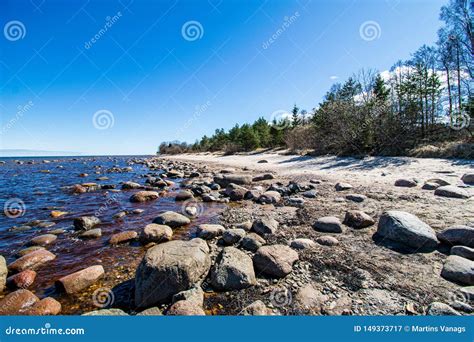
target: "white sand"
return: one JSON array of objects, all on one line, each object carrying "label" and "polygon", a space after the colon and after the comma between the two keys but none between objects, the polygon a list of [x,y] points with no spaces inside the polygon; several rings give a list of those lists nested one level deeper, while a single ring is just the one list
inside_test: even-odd
[{"label": "white sand", "polygon": [[[337,157],[331,156],[313,157],[294,155],[286,155],[282,152],[271,152],[267,153],[255,153],[224,156],[220,154],[210,153],[186,154],[165,157],[169,159],[184,160],[209,163],[230,167],[241,168],[246,167],[251,170],[270,171],[283,176],[319,176],[338,181],[344,181],[362,184],[369,184],[373,182],[392,184],[397,178],[415,178],[423,182],[431,178],[443,178],[454,184],[459,183],[462,175],[468,172],[474,172],[474,160],[468,160],[423,158],[399,157],[369,157],[362,159],[358,159],[347,157]],[[264,159],[269,163],[257,163]]]}]

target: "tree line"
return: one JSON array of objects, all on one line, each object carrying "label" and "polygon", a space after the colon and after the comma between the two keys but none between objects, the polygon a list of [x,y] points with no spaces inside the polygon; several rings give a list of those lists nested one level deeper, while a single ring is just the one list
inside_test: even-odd
[{"label": "tree line", "polygon": [[310,111],[300,110],[295,103],[290,113],[274,117],[270,120],[261,117],[251,124],[236,125],[229,130],[216,129],[212,136],[204,136],[193,144],[173,142],[160,144],[159,153],[172,153],[214,151],[222,151],[229,153],[265,148],[285,147],[294,150],[310,149],[319,154],[346,154],[403,155],[410,149],[422,144],[464,139],[472,142],[470,120],[474,113],[473,79],[474,43],[471,5],[468,0],[451,0],[441,9],[440,18],[444,23],[438,32],[438,40],[434,46],[423,45],[405,61],[397,61],[389,71],[381,73],[371,69],[361,70],[342,83],[337,83],[332,86],[318,106]]}]

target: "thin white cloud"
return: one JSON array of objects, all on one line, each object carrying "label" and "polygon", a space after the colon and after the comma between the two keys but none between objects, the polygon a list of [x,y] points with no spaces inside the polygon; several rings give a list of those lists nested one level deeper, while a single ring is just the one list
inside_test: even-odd
[{"label": "thin white cloud", "polygon": [[334,75],[329,77],[331,78],[329,79],[333,80],[337,80],[339,77]]}]

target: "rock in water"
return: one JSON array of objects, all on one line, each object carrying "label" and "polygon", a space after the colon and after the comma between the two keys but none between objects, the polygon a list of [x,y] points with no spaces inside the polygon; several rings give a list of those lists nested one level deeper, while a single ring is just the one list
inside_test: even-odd
[{"label": "rock in water", "polygon": [[110,244],[115,245],[133,240],[137,238],[138,234],[137,232],[133,231],[129,230],[131,231],[125,231],[117,233],[112,235],[109,241]]},{"label": "rock in water", "polygon": [[34,245],[45,246],[50,244],[54,242],[57,238],[57,236],[53,234],[45,234],[34,237],[31,241],[31,244]]},{"label": "rock in water", "polygon": [[343,229],[342,224],[338,218],[333,216],[329,216],[327,217],[322,217],[320,218],[314,223],[313,228],[318,231],[322,232],[331,233],[342,233]]},{"label": "rock in water", "polygon": [[32,285],[36,277],[36,272],[32,270],[25,270],[21,272],[11,276],[7,279],[7,286],[12,289],[18,289],[22,288],[25,289]]},{"label": "rock in water", "polygon": [[281,278],[292,272],[293,265],[299,258],[298,253],[289,247],[284,245],[272,245],[268,246],[263,246],[258,249],[253,259],[254,265],[258,272],[272,277]]},{"label": "rock in water", "polygon": [[223,291],[243,289],[256,284],[256,279],[252,262],[252,259],[245,253],[233,247],[225,247],[218,257],[214,266],[211,272],[211,284],[215,289]]},{"label": "rock in water", "polygon": [[435,195],[444,197],[455,198],[466,199],[470,197],[470,194],[465,190],[455,186],[450,185],[446,186],[442,186],[437,188],[434,193]]},{"label": "rock in water", "polygon": [[207,243],[201,239],[198,238],[187,241],[175,240],[158,245],[148,250],[136,271],[135,286],[135,304],[139,307],[149,307],[159,303],[163,303],[170,300],[173,295],[177,293],[190,288],[204,275],[208,273],[211,263]]},{"label": "rock in water", "polygon": [[455,255],[451,255],[447,257],[441,273],[444,278],[455,282],[464,284],[469,285],[474,285],[474,261],[469,260]]},{"label": "rock in water", "polygon": [[175,201],[184,201],[190,199],[194,197],[192,192],[185,190],[178,192],[175,198]]},{"label": "rock in water", "polygon": [[85,231],[79,235],[80,238],[84,238],[86,239],[90,238],[90,239],[94,238],[98,238],[102,236],[102,232],[100,228],[96,228],[92,229]]},{"label": "rock in water", "polygon": [[364,212],[359,210],[349,210],[351,211],[347,211],[345,216],[344,223],[348,226],[358,229],[369,227],[375,223],[375,220],[370,216]]},{"label": "rock in water", "polygon": [[75,293],[80,291],[92,285],[98,280],[103,277],[105,273],[104,268],[100,265],[94,265],[61,278],[55,283],[58,289],[62,290],[69,294]]},{"label": "rock in water", "polygon": [[4,257],[0,255],[0,291],[1,293],[4,289],[5,288],[8,271],[5,258]]},{"label": "rock in water", "polygon": [[176,228],[190,223],[191,222],[189,218],[185,216],[175,212],[169,211],[167,211],[157,216],[153,221],[153,223],[157,224],[166,225],[172,228]]},{"label": "rock in water", "polygon": [[152,223],[145,226],[145,227],[140,236],[140,241],[144,244],[151,242],[157,242],[155,243],[165,242],[171,240],[173,233],[172,229],[169,226],[156,224]]},{"label": "rock in water", "polygon": [[27,269],[35,269],[40,266],[47,262],[55,259],[56,257],[54,254],[46,250],[36,250],[25,255],[16,260],[9,265],[9,269],[13,272],[20,272]]},{"label": "rock in water", "polygon": [[474,227],[467,226],[461,225],[455,225],[457,226],[452,226],[443,230],[437,234],[437,238],[442,242],[449,245],[453,246],[457,245],[466,246],[474,248]]},{"label": "rock in water", "polygon": [[83,217],[75,218],[73,223],[76,230],[89,230],[91,229],[95,226],[101,223],[100,219],[94,216],[85,216]]},{"label": "rock in water", "polygon": [[24,289],[20,289],[16,291],[9,294],[0,300],[0,315],[18,315],[23,310],[33,305],[39,301],[38,297],[28,290]]},{"label": "rock in water", "polygon": [[431,251],[437,248],[438,242],[436,235],[433,229],[414,215],[403,211],[386,211],[380,218],[377,233],[380,236],[402,244],[411,248],[417,249],[421,251]]},{"label": "rock in water", "polygon": [[47,297],[35,303],[31,306],[21,311],[21,315],[30,315],[37,316],[42,315],[56,315],[60,313],[62,308],[61,304],[53,298]]},{"label": "rock in water", "polygon": [[154,191],[138,191],[138,192],[134,194],[130,197],[130,201],[136,203],[141,203],[157,199],[159,196],[158,192]]}]

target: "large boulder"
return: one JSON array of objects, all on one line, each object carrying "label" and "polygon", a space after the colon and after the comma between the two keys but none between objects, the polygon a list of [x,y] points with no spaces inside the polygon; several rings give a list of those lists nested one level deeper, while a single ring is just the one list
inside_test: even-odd
[{"label": "large boulder", "polygon": [[455,225],[457,226],[452,226],[445,229],[438,233],[437,236],[438,240],[444,243],[452,246],[457,245],[467,246],[474,248],[474,227],[467,226],[461,225]]},{"label": "large boulder", "polygon": [[215,289],[223,291],[243,289],[256,284],[256,279],[252,262],[252,260],[248,255],[234,247],[225,247],[218,257],[214,266],[211,272],[211,284]]},{"label": "large boulder", "polygon": [[130,197],[130,201],[136,203],[141,203],[153,200],[158,199],[159,195],[158,192],[154,191],[147,191],[143,190],[145,191],[139,191],[134,194]]},{"label": "large boulder", "polygon": [[258,219],[253,222],[252,226],[252,230],[259,234],[259,235],[274,234],[277,232],[279,226],[279,222],[274,219],[270,217],[263,217],[265,218]]},{"label": "large boulder", "polygon": [[55,259],[56,255],[46,250],[36,250],[25,255],[16,260],[7,267],[13,272],[19,272],[23,271],[27,269],[35,269],[39,267],[45,263]]},{"label": "large boulder", "polygon": [[214,183],[218,184],[222,187],[226,187],[231,183],[233,183],[239,185],[246,185],[251,183],[253,178],[249,175],[237,174],[219,174],[214,177]]},{"label": "large boulder", "polygon": [[170,300],[174,294],[190,288],[204,275],[208,273],[211,263],[208,245],[204,240],[197,238],[189,241],[174,240],[156,246],[148,250],[137,269],[135,281],[135,302],[138,307],[148,307],[160,303],[164,303]]},{"label": "large boulder", "polygon": [[100,265],[94,265],[60,278],[56,283],[58,289],[65,292],[69,294],[76,293],[94,284],[98,280],[103,277],[105,273],[104,268]]},{"label": "large boulder", "polygon": [[162,225],[166,225],[172,228],[176,228],[190,223],[191,222],[189,218],[181,214],[174,212],[170,211],[166,211],[166,212],[159,214],[153,221],[153,223]]},{"label": "large boulder", "polygon": [[327,217],[322,217],[320,218],[314,223],[313,228],[318,231],[322,232],[331,233],[342,233],[343,229],[342,223],[340,221],[337,217],[329,216]]},{"label": "large boulder", "polygon": [[441,276],[448,280],[458,283],[469,285],[474,285],[474,261],[466,259],[462,257],[454,255],[451,255],[447,257],[442,270]]},{"label": "large boulder", "polygon": [[383,213],[379,220],[377,234],[381,237],[388,239],[417,250],[424,251],[431,251],[437,248],[438,242],[436,235],[433,229],[414,215],[403,211],[388,211]]},{"label": "large boulder", "polygon": [[173,233],[172,229],[169,226],[152,223],[145,226],[143,230],[140,235],[140,241],[144,244],[148,243],[153,242],[157,243],[164,242],[171,240]]},{"label": "large boulder", "polygon": [[470,197],[470,193],[464,189],[451,185],[447,185],[449,186],[442,186],[437,188],[434,193],[435,195],[444,197],[455,198],[466,199]]},{"label": "large boulder", "polygon": [[101,223],[100,219],[98,217],[92,216],[85,216],[74,219],[73,223],[76,230],[89,230],[93,228],[95,226]]},{"label": "large boulder", "polygon": [[253,259],[254,265],[258,273],[277,278],[281,278],[292,272],[294,262],[298,261],[298,253],[289,247],[284,245],[271,245],[267,246],[263,246],[258,249]]},{"label": "large boulder", "polygon": [[7,274],[8,276],[8,271],[5,258],[4,257],[0,255],[0,291],[1,293],[4,289],[6,284]]}]

